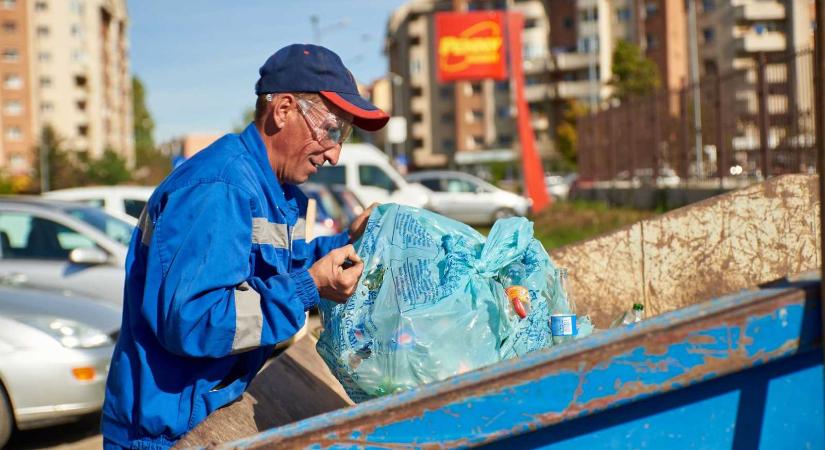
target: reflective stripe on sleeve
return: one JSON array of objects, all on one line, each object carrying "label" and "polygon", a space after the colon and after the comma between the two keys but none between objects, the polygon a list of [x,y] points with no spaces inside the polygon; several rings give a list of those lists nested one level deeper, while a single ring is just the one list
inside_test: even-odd
[{"label": "reflective stripe on sleeve", "polygon": [[154,225],[149,216],[148,210],[148,206],[144,207],[140,215],[138,223],[138,227],[141,231],[141,243],[146,246],[150,244],[153,232],[153,227]]},{"label": "reflective stripe on sleeve", "polygon": [[253,218],[252,237],[252,242],[259,244],[269,244],[279,248],[289,248],[288,241],[287,228],[286,224],[281,224],[269,222],[266,218]]},{"label": "reflective stripe on sleeve", "polygon": [[236,322],[235,333],[232,346],[232,353],[239,353],[260,347],[263,323],[263,314],[260,302],[261,296],[245,282],[236,288],[235,293],[235,300]]}]

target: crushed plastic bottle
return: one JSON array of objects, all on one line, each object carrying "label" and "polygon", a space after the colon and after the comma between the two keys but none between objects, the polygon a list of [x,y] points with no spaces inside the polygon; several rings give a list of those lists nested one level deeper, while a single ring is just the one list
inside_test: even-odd
[{"label": "crushed plastic bottle", "polygon": [[634,303],[631,309],[623,313],[611,323],[611,328],[619,326],[628,325],[632,323],[636,323],[642,321],[643,317],[644,305],[639,303]]}]

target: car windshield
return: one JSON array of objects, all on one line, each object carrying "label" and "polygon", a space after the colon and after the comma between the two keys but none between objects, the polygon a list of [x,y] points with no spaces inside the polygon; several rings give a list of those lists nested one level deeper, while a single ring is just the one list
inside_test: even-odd
[{"label": "car windshield", "polygon": [[82,207],[80,208],[72,208],[65,210],[68,214],[84,222],[101,231],[115,241],[124,245],[129,245],[133,230],[133,226],[121,220],[111,216],[100,210],[95,208]]}]

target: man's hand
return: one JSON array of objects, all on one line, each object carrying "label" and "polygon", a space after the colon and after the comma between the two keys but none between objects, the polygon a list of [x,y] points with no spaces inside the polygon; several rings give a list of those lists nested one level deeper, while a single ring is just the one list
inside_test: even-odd
[{"label": "man's hand", "polygon": [[375,207],[379,206],[379,203],[373,203],[357,217],[351,223],[349,232],[350,236],[350,242],[354,242],[360,238],[363,233],[368,222],[369,217],[372,211]]},{"label": "man's hand", "polygon": [[[365,266],[351,244],[332,250],[327,255],[315,262],[308,271],[318,288],[321,297],[341,303],[345,302],[355,291],[360,276]],[[349,267],[344,268],[345,264]]]}]

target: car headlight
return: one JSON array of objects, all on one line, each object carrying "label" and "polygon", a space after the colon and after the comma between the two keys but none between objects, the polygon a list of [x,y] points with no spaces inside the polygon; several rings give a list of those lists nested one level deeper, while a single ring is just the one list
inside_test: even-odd
[{"label": "car headlight", "polygon": [[105,333],[95,328],[67,319],[51,317],[32,317],[30,318],[21,318],[20,321],[41,331],[51,336],[66,348],[93,348],[113,344],[112,339]]}]

